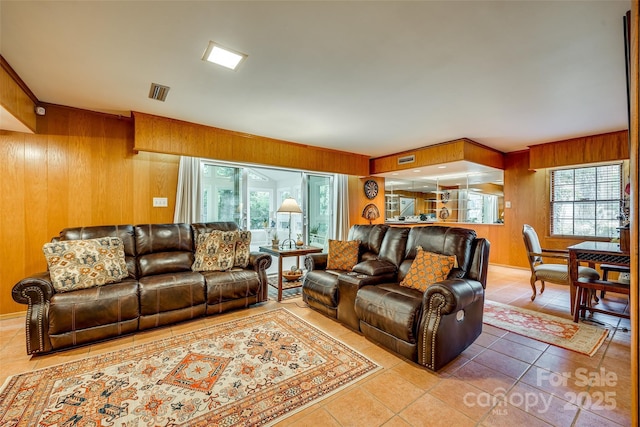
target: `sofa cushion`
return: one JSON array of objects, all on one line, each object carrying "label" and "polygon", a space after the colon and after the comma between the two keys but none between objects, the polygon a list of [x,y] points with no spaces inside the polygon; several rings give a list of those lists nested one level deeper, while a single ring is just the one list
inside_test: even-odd
[{"label": "sofa cushion", "polygon": [[349,231],[347,240],[360,240],[360,257],[364,257],[366,259],[375,258],[379,253],[384,235],[389,227],[383,224],[369,225],[356,224],[352,226]]},{"label": "sofa cushion", "polygon": [[414,289],[401,287],[396,284],[383,284],[374,286],[365,286],[358,290],[355,303],[355,311],[360,321],[406,342],[413,344],[417,343],[417,326],[422,310],[422,292]]},{"label": "sofa cushion", "polygon": [[248,266],[250,257],[250,248],[251,240],[252,236],[250,231],[246,230],[242,230],[240,231],[236,231],[236,241],[234,259],[234,267],[244,268]]},{"label": "sofa cushion", "polygon": [[307,273],[305,276],[303,284],[303,291],[306,297],[310,298],[318,302],[327,307],[336,308],[338,304],[338,280],[339,274],[331,271],[314,270]]},{"label": "sofa cushion", "polygon": [[[105,325],[117,325],[123,322],[134,321],[136,330],[139,313],[138,282],[131,279],[124,279],[122,282],[100,287],[81,289],[71,292],[60,293],[53,295],[50,302],[48,331],[50,335],[62,335],[66,333],[84,330],[96,330]],[[91,340],[95,340],[117,335],[117,332],[109,336],[106,331],[102,331],[108,335],[102,336],[97,332]]]},{"label": "sofa cushion", "polygon": [[390,273],[395,273],[397,269],[395,265],[387,261],[380,260],[376,259],[369,259],[361,262],[355,265],[351,270],[355,272],[373,276],[378,276]]},{"label": "sofa cushion", "polygon": [[456,257],[451,255],[449,256],[426,251],[419,248],[415,257],[407,274],[400,283],[401,286],[417,289],[423,292],[432,284],[439,282],[447,278],[448,274],[455,265]]},{"label": "sofa cushion", "polygon": [[178,224],[144,224],[135,226],[136,247],[139,277],[190,271],[193,263],[193,241],[191,227],[187,224],[176,223]]},{"label": "sofa cushion", "polygon": [[194,271],[224,271],[228,270],[234,266],[235,258],[235,249],[237,233],[233,231],[225,231],[215,230],[209,233],[201,234],[197,237],[195,259],[191,268]]},{"label": "sofa cushion", "polygon": [[329,239],[329,244],[327,265],[327,269],[332,270],[344,270],[349,271],[358,263],[358,255],[360,240],[342,241]]},{"label": "sofa cushion", "polygon": [[58,292],[65,292],[94,287],[118,282],[127,277],[129,273],[126,265],[123,242],[119,237],[103,237],[94,239],[62,241],[47,243],[42,247],[46,259],[54,289]]},{"label": "sofa cushion", "polygon": [[261,289],[261,284],[257,271],[235,268],[228,271],[208,271],[202,273],[205,279],[207,305],[213,305],[232,300],[256,296]]}]

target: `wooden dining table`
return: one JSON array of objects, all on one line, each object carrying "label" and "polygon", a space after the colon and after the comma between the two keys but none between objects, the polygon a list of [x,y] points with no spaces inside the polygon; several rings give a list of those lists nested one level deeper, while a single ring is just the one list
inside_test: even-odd
[{"label": "wooden dining table", "polygon": [[[569,273],[571,286],[579,286],[582,284],[578,282],[578,266],[582,263],[587,263],[590,267],[594,268],[598,265],[605,264],[621,266],[630,266],[630,252],[621,250],[619,243],[597,241],[585,241],[578,244],[567,247],[569,254]],[[572,302],[574,321],[578,322],[579,313],[582,304],[581,297],[582,292],[576,292],[575,301]],[[606,287],[611,283],[611,290],[615,292],[617,288],[614,282],[597,281],[596,283],[601,286]],[[615,315],[621,317],[629,317],[621,313],[609,312],[611,311],[589,308],[595,311]]]}]

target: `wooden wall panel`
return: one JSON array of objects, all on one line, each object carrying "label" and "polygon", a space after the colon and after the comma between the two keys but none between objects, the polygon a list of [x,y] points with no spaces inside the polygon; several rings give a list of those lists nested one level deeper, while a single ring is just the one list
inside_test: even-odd
[{"label": "wooden wall panel", "polygon": [[[504,169],[504,154],[500,152],[477,143],[468,139],[461,139],[394,154],[371,159],[370,162],[370,174],[377,174],[426,166],[435,165],[465,160],[500,169]],[[415,155],[415,162],[403,164],[398,164],[398,158],[411,155]]]},{"label": "wooden wall panel", "polygon": [[166,153],[205,158],[314,171],[339,173],[360,176],[365,176],[369,174],[368,156],[310,146],[211,127],[135,112],[135,150],[162,153]]},{"label": "wooden wall panel", "polygon": [[619,160],[629,159],[628,130],[583,137],[537,145],[530,146],[530,169],[539,169]]},{"label": "wooden wall panel", "polygon": [[[15,72],[1,55],[0,58],[0,104],[14,117],[32,131],[36,131],[36,122],[35,105],[34,101],[35,97],[30,91],[26,92],[26,86],[19,78]],[[22,86],[25,86],[24,90]]]},{"label": "wooden wall panel", "polygon": [[[65,227],[111,224],[173,223],[179,157],[171,155],[133,152],[133,124],[130,119],[56,106],[47,106],[47,114],[38,121],[38,134],[33,135],[0,130],[0,239],[3,243],[0,247],[0,315],[26,310],[26,306],[12,302],[11,291],[13,285],[23,277],[46,269],[42,248],[43,244]],[[167,197],[170,205],[166,208],[152,208],[152,197]]]}]

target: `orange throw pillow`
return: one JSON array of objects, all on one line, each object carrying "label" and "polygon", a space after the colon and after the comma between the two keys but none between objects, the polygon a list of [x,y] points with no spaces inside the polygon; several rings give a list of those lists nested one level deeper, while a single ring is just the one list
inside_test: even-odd
[{"label": "orange throw pillow", "polygon": [[360,240],[344,241],[333,240],[329,239],[329,244],[327,264],[327,269],[332,270],[351,270],[358,262],[358,257]]},{"label": "orange throw pillow", "polygon": [[402,286],[419,290],[423,292],[432,284],[446,279],[450,271],[455,266],[456,258],[454,255],[449,256],[425,251],[418,247],[417,253],[406,276],[400,284]]}]

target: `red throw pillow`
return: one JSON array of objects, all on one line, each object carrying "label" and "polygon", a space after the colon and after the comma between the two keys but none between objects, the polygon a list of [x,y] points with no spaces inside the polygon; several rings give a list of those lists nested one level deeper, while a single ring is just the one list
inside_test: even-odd
[{"label": "red throw pillow", "polygon": [[351,270],[357,264],[360,240],[344,241],[333,240],[329,239],[329,244],[327,264],[327,269],[332,270]]},{"label": "red throw pillow", "polygon": [[449,256],[425,251],[421,248],[418,248],[417,253],[406,276],[400,284],[402,286],[419,290],[423,292],[432,284],[446,279],[449,273],[456,263],[456,257],[453,255]]}]

